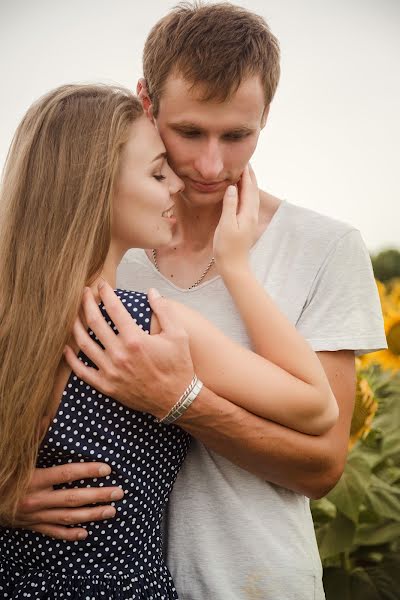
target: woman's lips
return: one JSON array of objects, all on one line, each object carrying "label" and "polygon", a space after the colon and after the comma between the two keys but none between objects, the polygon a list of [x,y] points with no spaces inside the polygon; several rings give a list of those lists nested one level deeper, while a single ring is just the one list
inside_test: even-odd
[{"label": "woman's lips", "polygon": [[192,179],[189,179],[190,183],[191,186],[197,190],[201,192],[207,193],[218,191],[226,187],[226,182],[224,181],[215,182],[207,183],[200,182]]},{"label": "woman's lips", "polygon": [[174,204],[162,212],[162,217],[167,220],[171,225],[175,224],[177,220],[175,215],[174,214],[174,207],[175,205]]}]

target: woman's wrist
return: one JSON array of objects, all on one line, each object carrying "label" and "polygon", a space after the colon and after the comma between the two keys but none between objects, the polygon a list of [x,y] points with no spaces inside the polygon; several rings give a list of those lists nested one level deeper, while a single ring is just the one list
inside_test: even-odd
[{"label": "woman's wrist", "polygon": [[219,273],[227,286],[232,283],[236,283],[252,274],[251,273],[250,262],[246,259],[239,261],[233,261],[231,260],[221,264],[217,264],[217,268]]}]

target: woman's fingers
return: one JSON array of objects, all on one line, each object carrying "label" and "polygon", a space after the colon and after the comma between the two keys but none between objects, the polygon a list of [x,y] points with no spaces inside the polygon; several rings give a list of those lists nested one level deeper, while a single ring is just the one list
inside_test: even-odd
[{"label": "woman's fingers", "polygon": [[254,172],[249,163],[243,171],[241,179],[240,194],[240,204],[238,213],[238,217],[240,221],[248,219],[254,220],[256,217],[258,221],[259,205],[259,191]]},{"label": "woman's fingers", "polygon": [[258,187],[258,185],[255,173],[253,169],[251,164],[249,162],[248,164],[249,174],[252,182],[254,185]]},{"label": "woman's fingers", "polygon": [[220,221],[220,225],[229,225],[236,224],[236,219],[238,204],[238,192],[237,187],[233,185],[229,185],[226,190],[224,195],[223,202],[222,211]]}]

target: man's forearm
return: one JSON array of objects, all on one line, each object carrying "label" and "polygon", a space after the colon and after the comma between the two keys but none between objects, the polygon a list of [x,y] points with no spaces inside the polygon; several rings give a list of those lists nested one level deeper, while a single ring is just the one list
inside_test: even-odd
[{"label": "man's forearm", "polygon": [[323,495],[335,484],[335,475],[333,465],[330,460],[330,454],[327,450],[328,442],[324,436],[309,436],[284,427],[256,416],[218,396],[208,389],[204,387],[202,393],[178,421],[179,425],[209,448],[244,469],[265,480],[310,497],[318,497]]}]

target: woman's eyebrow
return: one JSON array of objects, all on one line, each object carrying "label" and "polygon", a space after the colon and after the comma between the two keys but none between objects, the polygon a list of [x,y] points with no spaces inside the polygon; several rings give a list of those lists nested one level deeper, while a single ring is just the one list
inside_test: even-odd
[{"label": "woman's eyebrow", "polygon": [[166,160],[167,154],[165,150],[164,152],[162,152],[155,157],[152,161],[153,162],[154,162],[162,158]]}]

